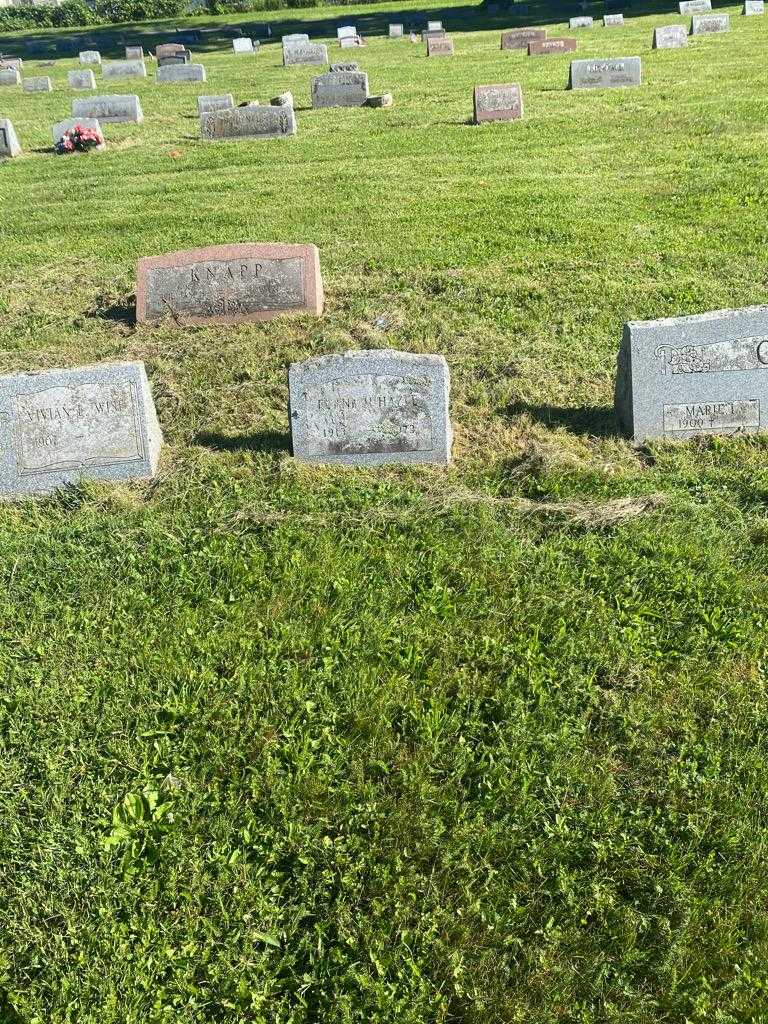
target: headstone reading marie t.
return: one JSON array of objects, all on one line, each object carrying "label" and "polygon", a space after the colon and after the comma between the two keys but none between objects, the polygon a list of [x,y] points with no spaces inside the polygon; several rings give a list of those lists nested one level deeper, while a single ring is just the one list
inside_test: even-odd
[{"label": "headstone reading marie t.", "polygon": [[365,105],[369,94],[367,73],[356,71],[354,72],[332,72],[314,78],[312,88],[312,108],[345,107],[357,107]]},{"label": "headstone reading marie t.", "polygon": [[101,64],[101,56],[99,51],[93,50],[85,50],[79,52],[79,60],[81,64]]},{"label": "headstone reading marie t.", "polygon": [[745,0],[742,12],[744,16],[764,15],[764,0]]},{"label": "headstone reading marie t.", "polygon": [[730,309],[691,316],[625,324],[618,362],[615,403],[619,422],[624,432],[638,441],[654,438],[683,439],[702,434],[756,433],[768,430],[768,305],[735,310]]},{"label": "headstone reading marie t.", "polygon": [[317,357],[291,364],[289,371],[289,413],[294,457],[300,461],[374,466],[390,463],[419,463],[448,464],[451,456],[452,433],[449,415],[450,376],[446,361],[441,355],[419,355],[389,350],[364,350]]},{"label": "headstone reading marie t.", "polygon": [[169,316],[184,324],[259,322],[284,314],[322,314],[323,290],[317,247],[313,245],[270,243],[243,243],[176,252],[139,259],[138,266],[136,318],[138,322],[157,321]]},{"label": "headstone reading marie t.", "polygon": [[686,26],[682,25],[669,25],[654,29],[652,45],[652,49],[673,48],[679,48],[687,46],[688,42],[688,35]]},{"label": "headstone reading marie t.", "polygon": [[255,50],[253,41],[251,38],[243,37],[235,38],[232,41],[233,50],[235,54],[254,54]]},{"label": "headstone reading marie t.", "polygon": [[447,37],[442,38],[429,38],[427,41],[427,57],[448,56],[454,56],[454,47],[453,40]]},{"label": "headstone reading marie t.", "polygon": [[311,65],[328,64],[328,53],[326,44],[315,44],[300,41],[284,43],[283,50],[283,61],[285,66],[290,66],[306,64]]},{"label": "headstone reading marie t.", "polygon": [[547,29],[523,28],[505,31],[501,34],[501,50],[511,50],[526,49],[530,42],[543,40],[547,38]]},{"label": "headstone reading marie t.", "polygon": [[17,157],[21,154],[21,149],[12,122],[4,118],[0,118],[0,159]]},{"label": "headstone reading marie t.", "polygon": [[699,35],[728,32],[730,29],[730,16],[727,14],[705,14],[692,16],[691,35]]},{"label": "headstone reading marie t.", "polygon": [[612,88],[641,85],[641,57],[618,57],[607,59],[587,59],[571,61],[568,89]]},{"label": "headstone reading marie t.", "polygon": [[156,474],[162,436],[143,362],[117,362],[77,368],[13,374],[0,379],[0,498],[9,498],[47,492],[85,480],[122,481],[151,478]]},{"label": "headstone reading marie t.", "polygon": [[146,66],[144,60],[137,60],[135,61],[110,61],[102,65],[102,74],[103,78],[133,77],[147,77]]},{"label": "headstone reading marie t.", "polygon": [[545,55],[576,51],[577,47],[577,41],[575,38],[563,37],[551,37],[547,39],[531,42],[528,46],[528,55]]},{"label": "headstone reading marie t.", "polygon": [[71,90],[92,90],[96,89],[96,81],[93,71],[88,68],[83,70],[76,70],[68,72],[68,83]]},{"label": "headstone reading marie t.", "polygon": [[214,96],[197,96],[198,114],[201,115],[219,110],[233,109],[235,105],[232,93]]},{"label": "headstone reading marie t.", "polygon": [[679,13],[682,15],[690,15],[708,12],[712,10],[711,0],[682,0],[679,4]]},{"label": "headstone reading marie t.", "polygon": [[519,84],[494,84],[476,86],[474,90],[474,119],[476,124],[492,121],[508,121],[521,119],[523,115],[523,101],[521,88]]},{"label": "headstone reading marie t.", "polygon": [[236,107],[230,110],[218,110],[203,114],[200,121],[201,127],[201,136],[204,141],[225,141],[254,140],[289,137],[296,134],[297,125],[293,106],[268,106],[250,105]]},{"label": "headstone reading marie t.", "polygon": [[19,70],[15,68],[4,68],[0,70],[0,86],[17,86],[21,84],[21,74]]},{"label": "headstone reading marie t.", "polygon": [[604,27],[622,27],[624,24],[624,17],[623,13],[616,13],[614,14],[605,14],[603,18],[603,23]]},{"label": "headstone reading marie t.", "polygon": [[569,26],[571,29],[580,28],[589,28],[593,27],[594,21],[592,16],[577,16],[569,18]]},{"label": "headstone reading marie t.", "polygon": [[103,123],[143,123],[143,114],[138,96],[131,94],[119,94],[117,95],[100,95],[81,98],[72,100],[72,113],[74,118],[83,117],[96,119]]},{"label": "headstone reading marie t.", "polygon": [[404,34],[404,25],[401,23],[390,23],[389,26],[389,38],[402,38]]},{"label": "headstone reading marie t.", "polygon": [[51,92],[52,88],[51,79],[46,76],[34,76],[32,77],[25,77],[22,81],[22,88],[24,92]]}]

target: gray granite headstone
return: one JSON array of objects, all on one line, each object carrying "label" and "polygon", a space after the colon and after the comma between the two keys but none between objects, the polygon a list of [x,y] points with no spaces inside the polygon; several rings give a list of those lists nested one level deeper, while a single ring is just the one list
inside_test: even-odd
[{"label": "gray granite headstone", "polygon": [[202,82],[206,81],[206,72],[203,64],[186,64],[182,65],[172,65],[159,67],[156,73],[156,80],[158,84],[171,84],[189,82]]},{"label": "gray granite headstone", "polygon": [[137,60],[135,61],[111,61],[102,65],[102,76],[106,78],[129,77],[147,77],[146,66],[144,60]]},{"label": "gray granite headstone", "polygon": [[122,94],[118,95],[101,95],[72,100],[72,113],[74,118],[81,117],[95,118],[103,123],[141,123],[143,119],[143,114],[138,96],[131,94]]},{"label": "gray granite headstone", "polygon": [[96,88],[96,80],[93,71],[89,69],[83,70],[75,70],[68,72],[68,81],[69,87],[73,90],[92,90]]},{"label": "gray granite headstone", "polygon": [[224,141],[288,137],[296,134],[297,126],[294,110],[291,106],[249,106],[211,112],[201,116],[201,138],[206,141]]},{"label": "gray granite headstone", "polygon": [[367,73],[362,72],[334,72],[313,78],[312,93],[312,108],[345,107],[356,107],[365,105],[369,94]]},{"label": "gray granite headstone", "polygon": [[81,64],[101,64],[101,56],[99,51],[93,50],[84,50],[79,53],[79,60]]},{"label": "gray granite headstone", "polygon": [[25,77],[22,82],[22,88],[24,92],[52,92],[52,86],[50,77],[44,76],[34,76],[32,77]]},{"label": "gray granite headstone", "polygon": [[[69,118],[57,123],[52,126],[52,136],[54,144],[58,143],[66,132],[78,125],[84,128],[93,129],[103,135],[100,123],[97,119],[82,117],[76,118]],[[103,144],[97,147],[97,149],[105,149]]]},{"label": "gray granite headstone", "polygon": [[201,115],[219,110],[233,109],[235,105],[232,94],[226,94],[217,96],[197,96],[198,112]]},{"label": "gray granite headstone", "polygon": [[620,27],[624,26],[624,17],[623,13],[617,13],[615,14],[605,14],[603,18],[603,23],[604,27]]},{"label": "gray granite headstone", "polygon": [[21,149],[12,123],[9,119],[0,118],[0,158],[12,158],[20,155]]},{"label": "gray granite headstone", "polygon": [[623,431],[638,441],[658,437],[682,439],[702,434],[754,433],[768,430],[768,305],[735,310],[724,310],[691,316],[625,323],[618,361],[615,402],[617,415]]},{"label": "gray granite headstone", "polygon": [[277,107],[294,107],[294,100],[292,92],[286,91],[271,99],[271,105]]},{"label": "gray granite headstone", "polygon": [[143,46],[125,46],[125,60],[143,60],[144,58]]},{"label": "gray granite headstone", "polygon": [[404,34],[404,25],[401,23],[393,23],[389,25],[389,38],[402,38]]},{"label": "gray granite headstone", "polygon": [[186,49],[181,49],[164,55],[157,58],[157,67],[161,68],[170,66],[185,65],[192,63],[192,56],[190,51]]},{"label": "gray granite headstone", "polygon": [[341,40],[344,38],[358,38],[358,33],[356,27],[352,25],[345,25],[337,28],[337,40]]},{"label": "gray granite headstone", "polygon": [[728,14],[705,14],[692,16],[691,35],[698,35],[728,32],[730,29],[730,18]]},{"label": "gray granite headstone", "polygon": [[388,350],[375,351],[369,350],[323,356],[292,364],[289,369],[289,410],[294,458],[307,462],[377,465],[389,463],[433,463],[446,465],[450,460],[452,436],[449,414],[449,370],[444,357],[437,355],[418,355]]},{"label": "gray granite headstone", "polygon": [[15,68],[5,68],[0,70],[0,86],[16,86],[21,84],[21,74],[19,70]]},{"label": "gray granite headstone", "polygon": [[441,20],[435,20],[433,21],[428,21],[427,24],[426,29],[428,32],[439,31],[444,31],[444,27]]},{"label": "gray granite headstone", "polygon": [[155,475],[163,439],[144,366],[142,362],[123,362],[0,377],[0,496],[6,499],[47,492],[85,480],[122,481],[151,478]]},{"label": "gray granite headstone", "polygon": [[679,13],[682,15],[691,15],[699,13],[704,13],[712,10],[711,0],[682,0],[679,4]]},{"label": "gray granite headstone", "polygon": [[346,36],[339,39],[339,44],[342,49],[349,48],[356,48],[364,45],[363,40],[358,36]]},{"label": "gray granite headstone", "polygon": [[13,68],[22,72],[23,62],[22,58],[8,56],[6,57],[0,57],[0,68]]},{"label": "gray granite headstone", "polygon": [[306,64],[310,65],[327,64],[328,60],[327,46],[323,44],[314,44],[307,42],[290,42],[283,45],[283,61],[285,66],[289,66]]},{"label": "gray granite headstone", "polygon": [[594,21],[591,16],[578,16],[569,18],[569,26],[571,29],[593,27]]},{"label": "gray granite headstone", "polygon": [[568,88],[573,89],[614,88],[641,85],[641,57],[617,57],[604,59],[584,59],[571,61]]},{"label": "gray granite headstone", "polygon": [[294,42],[309,42],[309,35],[305,33],[293,33],[282,36],[281,39],[282,44]]},{"label": "gray granite headstone", "polygon": [[255,50],[252,38],[240,37],[232,40],[233,50],[235,54],[254,54]]},{"label": "gray granite headstone", "polygon": [[687,46],[688,42],[688,35],[686,26],[682,25],[669,25],[654,29],[653,38],[653,49],[670,48],[679,48]]},{"label": "gray granite headstone", "polygon": [[744,16],[764,15],[764,0],[745,0],[742,13]]}]

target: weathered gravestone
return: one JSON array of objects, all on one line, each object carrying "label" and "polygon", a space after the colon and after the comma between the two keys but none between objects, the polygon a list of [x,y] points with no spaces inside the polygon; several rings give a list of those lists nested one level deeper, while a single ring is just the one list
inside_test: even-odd
[{"label": "weathered gravestone", "polygon": [[79,60],[81,64],[101,64],[101,57],[100,52],[93,50],[86,50],[79,53]]},{"label": "weathered gravestone", "polygon": [[293,33],[282,36],[281,39],[282,44],[294,42],[309,42],[309,35],[305,33]]},{"label": "weathered gravestone", "polygon": [[652,46],[654,49],[669,48],[678,48],[687,46],[688,42],[688,35],[686,26],[682,25],[670,25],[654,29]]},{"label": "weathered gravestone", "polygon": [[201,115],[219,110],[231,109],[235,106],[232,94],[226,94],[217,96],[197,96],[198,114]]},{"label": "weathered gravestone", "polygon": [[569,26],[571,29],[580,28],[589,28],[593,27],[594,21],[591,16],[578,16],[569,18]]},{"label": "weathered gravestone", "polygon": [[307,42],[290,42],[283,45],[283,61],[285,66],[290,66],[306,64],[311,65],[328,64],[328,53],[326,44],[314,44]]},{"label": "weathered gravestone", "polygon": [[276,107],[289,107],[293,108],[294,104],[293,92],[287,91],[271,99],[270,104]]},{"label": "weathered gravestone", "polygon": [[192,57],[191,52],[187,49],[182,49],[173,53],[157,58],[157,68],[172,66],[187,65],[192,62]]},{"label": "weathered gravestone", "polygon": [[340,41],[345,38],[351,38],[355,39],[359,36],[356,27],[351,25],[347,25],[337,28],[337,40]]},{"label": "weathered gravestone", "polygon": [[23,66],[23,62],[22,58],[9,56],[0,58],[0,68],[5,69],[12,68],[21,71]]},{"label": "weathered gravestone", "polygon": [[618,362],[615,403],[619,422],[624,432],[638,441],[656,437],[682,439],[701,434],[753,433],[768,430],[768,305],[735,310],[724,310],[691,316],[625,324]]},{"label": "weathered gravestone", "polygon": [[345,36],[339,40],[339,44],[342,49],[360,47],[364,45],[362,38],[358,36],[350,37],[352,36]]},{"label": "weathered gravestone", "polygon": [[108,62],[102,65],[102,72],[103,78],[134,77],[147,77],[146,65],[142,59],[136,61],[114,61]]},{"label": "weathered gravestone", "polygon": [[120,94],[118,95],[101,95],[72,100],[72,113],[74,118],[82,117],[94,118],[103,123],[142,123],[143,115],[138,95]]},{"label": "weathered gravestone", "polygon": [[323,294],[318,251],[315,246],[273,243],[245,243],[176,252],[157,257],[141,258],[138,263],[137,298],[137,322],[156,321],[168,316],[186,324],[231,323],[263,321],[282,314],[322,314]]},{"label": "weathered gravestone", "polygon": [[342,72],[359,72],[360,68],[358,62],[346,62],[342,63],[332,63],[329,69],[331,73]]},{"label": "weathered gravestone", "polygon": [[419,355],[389,350],[364,350],[317,357],[291,364],[289,371],[289,413],[294,457],[305,462],[340,463],[363,465],[379,465],[387,463],[425,463],[448,464],[451,454],[452,434],[448,410],[450,381],[448,366],[443,356]]},{"label": "weathered gravestone", "polygon": [[622,27],[624,24],[624,17],[623,13],[617,13],[615,14],[605,14],[603,18],[603,23],[604,27]]},{"label": "weathered gravestone", "polygon": [[433,21],[428,21],[426,29],[429,32],[444,31],[444,27],[442,21],[435,20]]},{"label": "weathered gravestone", "polygon": [[453,42],[449,37],[443,38],[429,38],[427,42],[427,57],[446,56],[454,56],[454,46]]},{"label": "weathered gravestone", "polygon": [[679,4],[679,13],[682,15],[690,15],[708,12],[712,10],[711,0],[682,0]]},{"label": "weathered gravestone", "polygon": [[[77,126],[84,128],[92,129],[98,132],[103,138],[103,134],[99,120],[85,117],[80,117],[76,118],[69,118],[57,123],[52,126],[52,137],[55,146],[63,137],[66,132]],[[105,149],[105,144],[103,143],[95,147],[98,151]]]},{"label": "weathered gravestone", "polygon": [[312,108],[345,107],[356,107],[365,105],[369,93],[367,73],[358,72],[332,72],[314,78],[312,86]]},{"label": "weathered gravestone", "polygon": [[430,39],[441,39],[446,38],[447,34],[444,29],[431,31],[425,30],[421,33],[422,42],[429,42]]},{"label": "weathered gravestone", "polygon": [[618,57],[603,60],[595,59],[571,60],[568,89],[612,88],[641,85],[641,57]]},{"label": "weathered gravestone", "polygon": [[143,60],[144,58],[143,46],[125,46],[125,60]]},{"label": "weathered gravestone", "polygon": [[155,475],[163,439],[144,366],[142,362],[117,362],[78,368],[14,374],[0,378],[0,496],[5,498],[49,492],[85,479],[115,481],[150,478]]},{"label": "weathered gravestone", "polygon": [[254,46],[253,40],[250,38],[236,38],[232,40],[233,50],[235,54],[253,54],[256,52]]},{"label": "weathered gravestone", "polygon": [[389,25],[389,38],[402,38],[404,34],[404,25],[401,23],[393,23]]},{"label": "weathered gravestone", "polygon": [[0,70],[0,86],[16,86],[21,84],[21,74],[19,70],[15,68],[5,68]]},{"label": "weathered gravestone", "polygon": [[552,37],[547,39],[531,42],[528,47],[528,55],[546,55],[567,52],[574,52],[577,48],[577,40],[574,38],[563,37],[557,38]]},{"label": "weathered gravestone", "polygon": [[21,149],[13,126],[10,120],[4,118],[0,118],[0,158],[12,158],[20,155]]},{"label": "weathered gravestone", "polygon": [[524,28],[505,31],[501,34],[501,50],[509,50],[526,49],[530,42],[541,41],[547,38],[547,33],[546,29]]},{"label": "weathered gravestone", "polygon": [[297,126],[293,106],[240,106],[230,110],[215,111],[201,115],[201,138],[206,141],[222,141],[251,140],[288,137],[296,134]]},{"label": "weathered gravestone", "polygon": [[764,15],[764,0],[745,0],[742,13],[744,16]]},{"label": "weathered gravestone", "polygon": [[728,32],[730,29],[730,18],[728,14],[711,14],[707,15],[694,15],[692,18],[691,31],[691,35],[697,35]]},{"label": "weathered gravestone", "polygon": [[185,56],[191,58],[190,52],[184,44],[180,42],[158,44],[155,49],[155,56],[158,61],[176,56]]},{"label": "weathered gravestone", "polygon": [[203,65],[193,63],[158,67],[156,74],[156,82],[159,84],[171,84],[189,82],[206,82],[206,72]]},{"label": "weathered gravestone", "polygon": [[391,93],[382,94],[369,96],[366,102],[366,106],[373,108],[389,108],[393,106],[393,97]]},{"label": "weathered gravestone", "polygon": [[68,72],[68,81],[69,87],[73,90],[91,90],[96,88],[96,80],[92,70],[88,69],[80,71],[76,70]]},{"label": "weathered gravestone", "polygon": [[52,88],[51,79],[46,76],[35,76],[33,77],[25,77],[22,82],[22,87],[24,92],[51,92]]},{"label": "weathered gravestone", "polygon": [[475,86],[474,91],[474,119],[476,124],[493,121],[507,121],[521,119],[523,115],[523,102],[520,84],[494,84]]}]

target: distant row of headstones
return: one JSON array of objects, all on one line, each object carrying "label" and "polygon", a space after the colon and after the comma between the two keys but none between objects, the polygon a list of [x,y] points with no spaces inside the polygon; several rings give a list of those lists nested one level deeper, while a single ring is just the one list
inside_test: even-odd
[{"label": "distant row of headstones", "polygon": [[[83,479],[120,480],[151,478],[157,471],[162,435],[143,362],[125,362],[0,376],[0,496],[14,497],[47,492]],[[709,434],[745,434],[768,430],[768,307],[764,306],[626,324],[618,358],[615,405],[619,427],[638,443],[654,438],[683,439]],[[294,457],[302,461],[374,466],[389,463],[449,463],[453,438],[449,414],[449,370],[444,356],[369,350],[322,356],[290,365],[288,377],[288,412]],[[139,324],[226,325],[263,321],[284,314],[323,314],[323,290],[318,251],[313,245],[271,243],[215,246],[138,260],[135,316]]]}]

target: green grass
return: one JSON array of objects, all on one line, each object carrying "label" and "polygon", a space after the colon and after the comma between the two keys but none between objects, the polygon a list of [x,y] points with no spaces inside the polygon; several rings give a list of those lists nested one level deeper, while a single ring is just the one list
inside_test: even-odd
[{"label": "green grass", "polygon": [[[128,358],[146,361],[166,439],[158,481],[143,487],[82,486],[50,499],[0,507],[0,1021],[4,1024],[257,1024],[550,1024],[738,1024],[768,1020],[768,672],[768,440],[756,437],[634,447],[617,435],[611,410],[615,357],[624,321],[764,302],[768,280],[765,19],[734,17],[730,35],[692,40],[687,51],[651,52],[652,27],[687,20],[675,15],[630,18],[625,29],[578,31],[579,56],[642,55],[644,84],[637,90],[567,93],[567,55],[534,59],[498,51],[499,28],[474,31],[464,7],[454,58],[426,60],[423,47],[372,36],[359,58],[375,92],[394,92],[393,110],[299,110],[296,139],[204,146],[195,117],[197,91],[265,100],[287,88],[306,109],[313,68],[282,69],[276,43],[253,58],[233,56],[226,40],[193,48],[209,70],[204,88],[126,81],[99,91],[139,92],[145,124],[108,126],[105,154],[59,158],[48,152],[50,124],[69,113],[68,59],[26,74],[52,74],[53,94],[0,93],[0,115],[12,117],[26,154],[0,166],[0,372]],[[451,368],[455,458],[451,468],[356,470],[295,465],[288,452],[286,364],[295,359],[362,346],[445,353]],[[227,328],[135,327],[131,320],[136,258],[174,249],[250,239],[317,243],[328,297],[325,316]],[[521,82],[526,120],[513,125],[469,126],[474,83]],[[383,6],[332,9],[340,20],[388,16]]]}]

